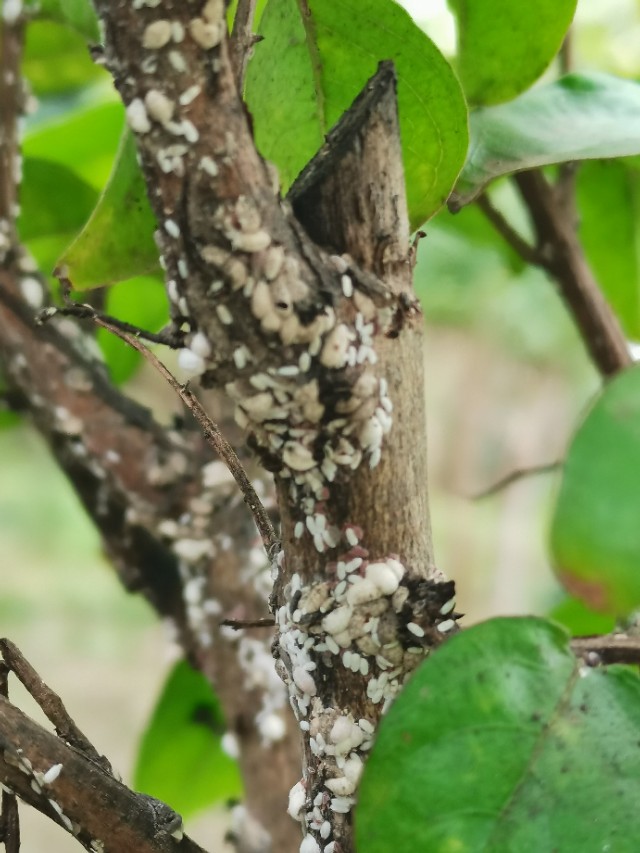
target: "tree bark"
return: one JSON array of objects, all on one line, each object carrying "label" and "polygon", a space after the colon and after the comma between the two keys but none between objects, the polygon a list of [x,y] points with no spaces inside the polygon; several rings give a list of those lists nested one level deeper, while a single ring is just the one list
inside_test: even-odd
[{"label": "tree bark", "polygon": [[[454,588],[434,566],[428,510],[422,363],[423,317],[412,290],[412,265],[392,66],[384,63],[283,202],[271,170],[256,151],[228,46],[223,1],[150,3],[98,0],[96,4],[104,25],[107,62],[125,104],[158,225],[158,238],[173,318],[188,325],[184,356],[204,386],[222,388],[235,404],[235,417],[264,466],[275,475],[284,550],[273,555],[271,604],[277,621],[275,656],[286,690],[274,680],[265,629],[224,630],[223,616],[249,620],[263,616],[267,585],[255,552],[259,546],[246,513],[225,502],[230,491],[206,475],[213,457],[198,439],[158,427],[150,416],[114,390],[94,362],[79,353],[83,337],[66,317],[39,328],[21,290],[20,251],[5,268],[0,306],[0,354],[12,385],[25,399],[58,459],[78,489],[128,587],[139,589],[176,622],[189,655],[217,687],[231,729],[238,737],[249,812],[238,847],[251,852],[301,849],[302,853],[353,851],[352,817],[358,780],[380,718],[415,667],[455,627]],[[302,778],[291,791],[289,813],[302,823],[302,832],[284,814],[284,792],[298,777],[299,740],[302,744]],[[265,830],[254,844],[247,836],[256,819]],[[295,716],[282,714],[287,694]]]}]

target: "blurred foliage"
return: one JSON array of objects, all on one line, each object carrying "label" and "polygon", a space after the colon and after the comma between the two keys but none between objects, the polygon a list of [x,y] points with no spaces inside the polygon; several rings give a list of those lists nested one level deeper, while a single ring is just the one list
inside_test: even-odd
[{"label": "blurred foliage", "polygon": [[195,812],[213,803],[242,796],[242,787],[237,764],[222,751],[221,740],[226,728],[220,705],[204,676],[184,661],[175,665],[167,679],[141,743],[134,778],[136,789],[162,800],[184,817],[189,817]]},{"label": "blurred foliage", "polygon": [[551,539],[552,553],[557,572],[566,588],[596,610],[626,616],[640,606],[640,487],[638,476],[640,469],[640,365],[619,374],[607,383],[573,439],[565,462],[562,483],[554,516]]},{"label": "blurred foliage", "polygon": [[23,63],[24,73],[29,82],[33,94],[40,98],[48,98],[65,94],[79,87],[85,86],[106,77],[106,72],[92,60],[84,37],[67,27],[50,22],[36,20],[28,26]]},{"label": "blurred foliage", "polygon": [[615,616],[598,612],[590,609],[579,599],[566,596],[549,611],[550,618],[564,626],[573,636],[577,637],[608,633],[614,630],[616,623]]}]

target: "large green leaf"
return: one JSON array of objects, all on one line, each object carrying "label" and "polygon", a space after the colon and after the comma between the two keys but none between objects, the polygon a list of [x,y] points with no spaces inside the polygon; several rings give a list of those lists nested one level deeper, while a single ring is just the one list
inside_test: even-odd
[{"label": "large green leaf", "polygon": [[64,24],[82,35],[88,40],[94,43],[99,43],[100,39],[99,28],[96,13],[90,0],[27,0],[26,5],[41,17]]},{"label": "large green leaf", "polygon": [[602,73],[569,74],[554,83],[531,90],[510,103],[474,110],[470,116],[471,138],[468,156],[456,190],[457,205],[467,204],[492,180],[499,176],[547,165],[575,160],[623,157],[640,153],[640,85]]},{"label": "large green leaf", "polygon": [[79,291],[125,280],[135,275],[149,274],[159,270],[158,251],[153,238],[156,223],[147,198],[145,183],[136,158],[135,140],[129,129],[125,128],[112,173],[98,203],[85,227],[59,259],[58,268]]},{"label": "large green leaf", "polygon": [[[108,313],[147,331],[157,331],[169,321],[167,298],[163,280],[158,277],[142,276],[109,288],[105,308]],[[104,329],[98,329],[97,338],[113,381],[119,384],[130,378],[140,363],[142,356],[116,336]]]},{"label": "large green leaf", "polygon": [[162,800],[185,817],[205,807],[226,799],[241,796],[242,790],[237,764],[223,753],[220,743],[225,727],[219,703],[204,677],[185,662],[179,662],[170,674],[141,743],[134,776],[134,785],[136,789]]},{"label": "large green leaf", "polygon": [[413,227],[417,227],[443,205],[460,170],[467,147],[466,107],[460,86],[449,64],[403,9],[388,0],[269,0],[260,23],[260,33],[265,39],[257,45],[247,74],[246,97],[254,119],[257,144],[262,153],[277,165],[285,191],[322,144],[326,134],[348,108],[382,59],[392,59],[397,68],[399,109],[410,216]]},{"label": "large green leaf", "polygon": [[553,520],[551,538],[552,554],[558,576],[570,593],[582,599],[592,608],[624,615],[640,606],[640,366],[635,366],[619,375],[607,384],[574,437],[567,456],[559,495]]},{"label": "large green leaf", "polygon": [[577,0],[538,0],[534,3],[519,3],[512,0],[447,0],[457,19],[458,47],[458,69],[465,93],[471,103],[488,105],[508,100],[523,92],[543,73],[558,51],[574,16]]},{"label": "large green leaf", "polygon": [[362,779],[356,815],[357,850],[365,853],[419,851],[423,853],[555,853],[633,853],[640,835],[640,814],[637,805],[640,794],[640,681],[635,673],[621,666],[600,670],[583,668],[572,655],[565,630],[542,619],[493,619],[454,636],[417,670],[384,719]]},{"label": "large green leaf", "polygon": [[579,233],[588,259],[609,302],[616,312],[629,338],[640,340],[640,168],[632,158],[585,163],[579,171],[577,179],[577,195],[579,216]]}]

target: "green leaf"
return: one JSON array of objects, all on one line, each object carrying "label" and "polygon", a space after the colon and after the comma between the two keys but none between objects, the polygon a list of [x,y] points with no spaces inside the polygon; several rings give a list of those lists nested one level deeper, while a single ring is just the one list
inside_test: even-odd
[{"label": "green leaf", "polygon": [[443,205],[461,168],[467,145],[466,104],[453,70],[434,45],[403,10],[390,0],[313,0],[270,0],[261,18],[260,33],[265,39],[257,45],[247,73],[246,98],[254,119],[257,145],[263,155],[277,164],[285,191],[322,144],[327,132],[347,110],[381,60],[392,59],[397,69],[399,110],[411,227],[417,227]]},{"label": "green leaf", "polygon": [[572,636],[586,636],[607,633],[614,630],[616,619],[608,614],[599,613],[588,608],[581,600],[567,596],[549,611],[549,617],[562,625],[571,632]]},{"label": "green leaf", "polygon": [[50,274],[58,257],[86,220],[95,205],[98,195],[96,190],[66,166],[38,158],[27,157],[24,161],[21,191],[21,208],[18,224],[19,233],[43,271]]},{"label": "green leaf", "polygon": [[590,162],[583,165],[577,176],[577,204],[579,212],[579,233],[587,258],[606,297],[618,316],[628,337],[640,341],[640,167],[630,158],[623,160]]},{"label": "green leaf", "polygon": [[29,25],[26,32],[25,52],[23,59],[23,72],[34,94],[39,97],[58,95],[107,77],[107,71],[93,62],[87,49],[85,39],[81,36],[65,27],[46,22],[33,21]]},{"label": "green leaf", "polygon": [[567,590],[594,609],[624,615],[640,606],[640,441],[640,365],[621,373],[607,384],[576,433],[568,452],[551,532],[551,548],[557,574]]},{"label": "green leaf", "polygon": [[478,109],[470,114],[471,139],[469,153],[456,190],[456,205],[460,206],[473,200],[489,182],[502,175],[566,161],[623,157],[640,153],[640,85],[604,73],[569,74],[554,83],[539,87],[506,104]]},{"label": "green leaf", "polygon": [[25,5],[35,11],[40,17],[63,24],[78,32],[88,40],[94,43],[100,43],[100,33],[96,13],[90,0],[27,0]]},{"label": "green leaf", "polygon": [[465,93],[470,103],[487,105],[509,100],[524,91],[540,77],[557,53],[574,16],[577,0],[538,0],[534,3],[518,3],[511,0],[448,0],[448,4],[457,19],[458,45],[458,69]]},{"label": "green leaf", "polygon": [[60,258],[57,266],[79,291],[125,280],[135,275],[149,274],[159,270],[158,251],[153,238],[156,223],[148,201],[144,180],[136,159],[135,139],[127,127],[124,132],[111,176],[89,220],[81,232]]},{"label": "green leaf", "polygon": [[96,189],[102,189],[111,169],[121,135],[124,119],[122,103],[110,101],[76,110],[70,115],[34,127],[27,133],[23,145],[23,156],[52,161],[67,167]]},{"label": "green leaf", "polygon": [[360,786],[355,822],[357,849],[363,853],[416,850],[425,853],[600,853],[604,850],[632,853],[640,833],[640,814],[636,806],[640,795],[640,681],[635,673],[623,667],[585,669],[573,658],[564,629],[542,619],[494,619],[455,635],[418,669],[384,718]]},{"label": "green leaf", "polygon": [[18,226],[21,237],[25,241],[44,236],[72,232],[80,228],[92,211],[99,194],[94,188],[64,165],[39,158],[26,157],[23,164],[23,180],[21,188],[21,209]]},{"label": "green leaf", "polygon": [[[122,319],[147,331],[156,332],[167,323],[169,318],[167,299],[163,279],[147,276],[124,282],[109,288],[105,308],[108,314]],[[141,355],[116,336],[104,329],[98,329],[97,339],[114,382],[120,384],[130,378],[140,364]]]},{"label": "green leaf", "polygon": [[184,817],[212,804],[241,795],[242,789],[237,765],[222,752],[220,742],[225,726],[219,703],[203,675],[193,669],[185,662],[179,662],[169,675],[141,744],[134,776],[134,785],[136,789],[162,800]]}]

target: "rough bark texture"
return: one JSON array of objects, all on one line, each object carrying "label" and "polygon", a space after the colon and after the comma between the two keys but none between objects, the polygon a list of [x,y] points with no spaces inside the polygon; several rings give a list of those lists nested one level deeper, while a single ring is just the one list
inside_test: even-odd
[{"label": "rough bark texture", "polygon": [[[259,543],[243,504],[198,435],[160,428],[147,413],[111,387],[96,360],[84,351],[89,340],[68,318],[55,317],[44,327],[34,324],[34,312],[47,302],[43,286],[14,240],[6,254],[0,293],[0,357],[12,388],[19,393],[103,535],[106,548],[128,588],[138,590],[175,623],[187,653],[217,688],[231,729],[238,737],[248,812],[239,825],[238,849],[253,853],[301,849],[305,853],[345,853],[353,849],[352,813],[358,781],[379,720],[412,670],[455,624],[452,587],[434,567],[428,511],[423,402],[422,314],[411,289],[412,266],[392,67],[384,64],[285,201],[281,200],[272,170],[257,153],[228,47],[222,0],[153,3],[98,0],[96,4],[104,25],[106,60],[126,107],[155,215],[172,316],[188,329],[180,359],[205,386],[222,388],[235,404],[235,416],[263,464],[275,476],[284,547],[269,567],[260,556]],[[265,629],[234,631],[220,625],[222,618],[250,619],[263,616],[271,583],[275,579],[270,601],[277,621],[275,652],[283,684],[276,678]],[[5,703],[0,718],[9,754],[14,755],[21,721]],[[41,741],[40,763],[56,763],[59,744]],[[291,791],[289,812],[303,827],[284,817],[285,793],[300,776],[299,743],[302,739],[302,778]],[[108,839],[105,850],[129,850]],[[149,843],[150,827],[137,826]]]},{"label": "rough bark texture", "polygon": [[4,786],[17,794],[21,799],[58,823],[74,835],[85,849],[98,853],[102,851],[118,851],[122,853],[167,853],[178,850],[188,853],[205,853],[196,843],[182,835],[181,818],[161,803],[131,791],[119,781],[54,735],[45,731],[2,697],[0,697],[0,774]]}]

